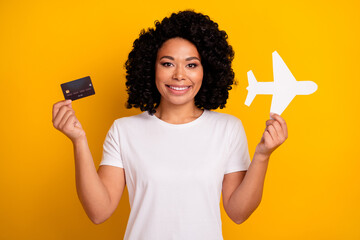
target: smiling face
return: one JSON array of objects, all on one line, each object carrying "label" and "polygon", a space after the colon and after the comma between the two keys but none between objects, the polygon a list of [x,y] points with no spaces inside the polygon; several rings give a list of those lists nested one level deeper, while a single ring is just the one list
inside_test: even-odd
[{"label": "smiling face", "polygon": [[203,77],[203,68],[201,62],[200,56],[194,44],[187,40],[180,38],[172,38],[165,42],[158,51],[157,58],[155,64],[155,80],[157,88],[161,96],[160,105],[174,105],[178,106],[182,105],[186,106],[190,105],[195,106],[194,99],[201,86]]}]

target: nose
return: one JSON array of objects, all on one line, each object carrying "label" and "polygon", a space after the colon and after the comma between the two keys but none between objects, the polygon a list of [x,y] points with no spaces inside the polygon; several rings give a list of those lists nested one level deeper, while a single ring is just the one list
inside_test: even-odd
[{"label": "nose", "polygon": [[184,69],[180,66],[177,66],[174,71],[173,75],[173,79],[177,80],[181,81],[179,80],[184,80],[185,78],[185,73]]}]

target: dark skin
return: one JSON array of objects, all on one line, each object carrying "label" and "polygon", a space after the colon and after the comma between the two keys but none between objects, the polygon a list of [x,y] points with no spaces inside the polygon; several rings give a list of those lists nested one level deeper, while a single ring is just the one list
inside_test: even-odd
[{"label": "dark skin", "polygon": [[[79,199],[89,218],[96,224],[102,223],[112,215],[120,200],[126,183],[124,168],[103,165],[96,170],[88,144],[85,132],[77,118],[70,102],[66,101],[61,101],[54,104],[53,109],[53,126],[64,134],[72,141],[74,149],[76,186]],[[185,39],[169,39],[159,50],[156,65],[156,83],[161,96],[160,104],[155,115],[167,123],[180,124],[192,121],[200,116],[203,110],[198,109],[195,105],[194,98],[201,86],[203,73],[200,56],[195,46]],[[226,174],[223,180],[223,200],[224,208],[228,215],[234,222],[239,224],[246,220],[258,206],[261,200],[264,182],[270,155],[277,148],[287,139],[288,134],[285,120],[276,114],[270,116],[274,119],[266,120],[266,128],[257,147],[252,161],[248,170]]]},{"label": "dark skin", "polygon": [[271,154],[288,138],[288,132],[285,120],[277,114],[271,114],[272,119],[266,121],[266,127],[259,143],[256,148],[253,158],[248,170],[226,174],[223,180],[223,202],[224,208],[228,215],[235,223],[239,224],[243,222],[253,213],[260,203],[261,201],[266,172]]}]

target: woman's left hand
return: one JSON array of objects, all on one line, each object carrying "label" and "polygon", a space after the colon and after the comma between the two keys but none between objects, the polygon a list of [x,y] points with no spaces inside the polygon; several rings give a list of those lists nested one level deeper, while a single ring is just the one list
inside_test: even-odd
[{"label": "woman's left hand", "polygon": [[270,115],[272,119],[266,121],[266,127],[261,139],[260,143],[257,146],[255,151],[255,155],[258,155],[268,159],[273,151],[281,145],[288,137],[288,133],[287,126],[285,121],[281,116],[277,114],[271,113]]}]

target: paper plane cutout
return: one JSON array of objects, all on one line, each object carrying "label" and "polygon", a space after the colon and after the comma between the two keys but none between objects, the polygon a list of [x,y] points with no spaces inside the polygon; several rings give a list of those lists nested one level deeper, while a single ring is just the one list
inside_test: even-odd
[{"label": "paper plane cutout", "polygon": [[257,82],[253,73],[251,70],[247,73],[249,85],[246,89],[248,90],[248,94],[245,101],[245,105],[249,106],[252,102],[257,94],[273,95],[272,100],[270,112],[275,113],[281,115],[282,113],[290,103],[296,95],[308,95],[313,93],[318,89],[317,84],[311,81],[297,81],[292,74],[278,53],[276,51],[272,53],[273,61],[273,68],[274,82]]}]

